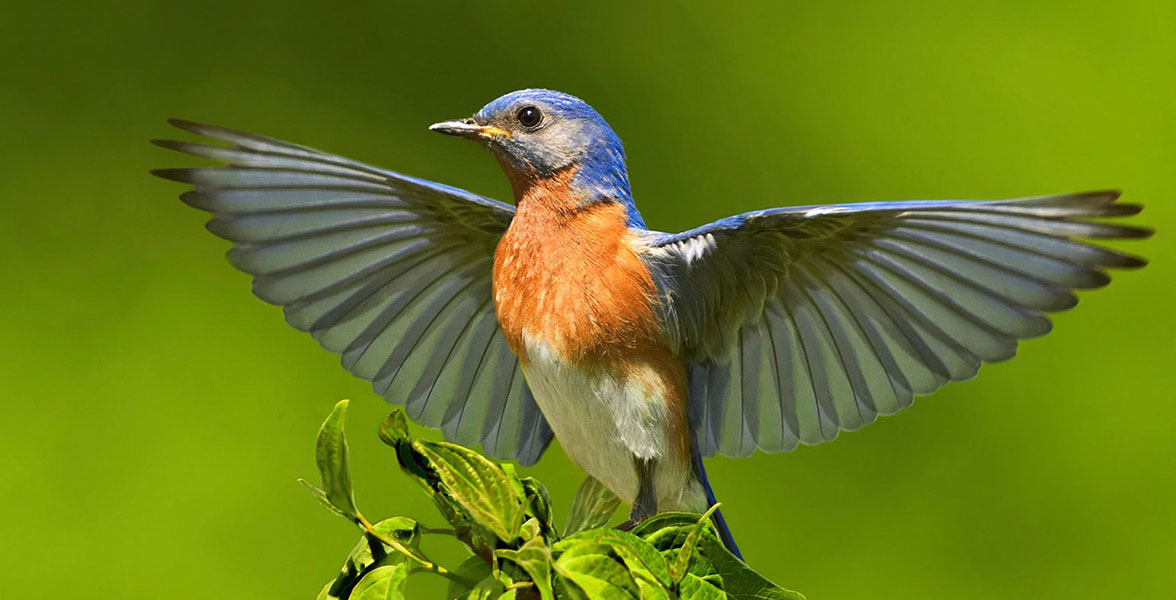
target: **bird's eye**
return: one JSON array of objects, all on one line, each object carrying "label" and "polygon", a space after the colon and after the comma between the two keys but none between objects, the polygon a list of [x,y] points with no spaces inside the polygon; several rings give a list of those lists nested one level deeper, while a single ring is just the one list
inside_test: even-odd
[{"label": "bird's eye", "polygon": [[516,118],[523,127],[530,128],[537,126],[541,121],[543,116],[540,110],[534,106],[526,106],[519,109],[516,114]]}]

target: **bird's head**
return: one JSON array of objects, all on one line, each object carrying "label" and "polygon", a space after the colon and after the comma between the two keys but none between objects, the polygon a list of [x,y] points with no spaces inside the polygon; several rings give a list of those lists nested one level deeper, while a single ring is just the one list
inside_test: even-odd
[{"label": "bird's head", "polygon": [[507,94],[492,101],[470,118],[432,124],[431,130],[478,141],[487,146],[503,166],[519,198],[533,183],[570,173],[574,184],[587,201],[610,199],[631,204],[624,151],[620,140],[601,116],[590,105],[575,97],[561,92],[539,89],[525,89]]}]

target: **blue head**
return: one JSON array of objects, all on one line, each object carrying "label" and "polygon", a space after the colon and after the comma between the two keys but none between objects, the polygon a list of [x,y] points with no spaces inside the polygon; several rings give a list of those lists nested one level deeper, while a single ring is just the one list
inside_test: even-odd
[{"label": "blue head", "polygon": [[560,92],[538,89],[527,89],[509,93],[490,102],[471,118],[434,124],[430,129],[444,133],[479,140],[487,146],[503,166],[519,198],[534,183],[574,170],[572,184],[582,203],[617,202],[626,206],[630,226],[645,227],[633,204],[621,141],[598,113],[581,99]]}]

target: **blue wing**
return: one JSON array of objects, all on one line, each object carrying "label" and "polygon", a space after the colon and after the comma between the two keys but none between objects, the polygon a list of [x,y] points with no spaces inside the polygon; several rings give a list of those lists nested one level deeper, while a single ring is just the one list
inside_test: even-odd
[{"label": "blue wing", "polygon": [[192,184],[194,189],[180,196],[187,204],[213,214],[207,229],[235,245],[227,254],[233,265],[253,276],[253,292],[265,301],[283,306],[289,324],[312,335],[323,347],[342,355],[342,365],[355,375],[372,382],[374,390],[390,402],[404,405],[412,418],[423,425],[440,428],[449,439],[468,445],[481,444],[488,454],[529,464],[536,461],[553,437],[498,326],[491,295],[491,267],[494,248],[515,214],[513,207],[456,189],[409,177],[270,138],[184,121],[171,121],[177,127],[229,145],[219,146],[160,140],[158,145],[229,165],[224,167],[171,169],[154,172],[159,176]]},{"label": "blue wing", "polygon": [[1052,325],[1044,313],[1068,309],[1078,302],[1073,290],[1102,287],[1110,281],[1104,269],[1141,267],[1145,260],[1079,241],[1084,238],[1142,238],[1151,234],[1147,229],[1111,223],[1104,219],[1137,214],[1140,206],[1118,203],[1115,191],[998,201],[913,201],[785,208],[746,213],[679,234],[653,234],[646,257],[661,294],[660,317],[669,340],[689,361],[691,415],[702,453],[741,456],[758,449],[780,451],[833,439],[840,430],[852,430],[910,405],[916,395],[928,394],[950,381],[972,378],[982,363],[1012,358],[1019,340],[1046,334]]}]

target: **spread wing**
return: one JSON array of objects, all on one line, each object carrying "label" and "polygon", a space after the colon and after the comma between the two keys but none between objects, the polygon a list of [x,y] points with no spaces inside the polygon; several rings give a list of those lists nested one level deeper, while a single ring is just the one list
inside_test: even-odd
[{"label": "spread wing", "polygon": [[756,448],[778,452],[833,439],[840,430],[852,430],[910,405],[916,395],[928,394],[949,382],[973,377],[982,363],[1012,358],[1019,340],[1046,334],[1052,325],[1044,313],[1068,309],[1078,302],[1073,290],[1102,287],[1110,281],[1104,269],[1141,267],[1142,259],[1080,241],[1084,238],[1143,238],[1151,231],[1105,220],[1139,213],[1140,206],[1117,203],[1118,192],[1098,192],[1000,201],[911,201],[774,209],[743,214],[683,233],[653,237],[646,257],[662,297],[660,314],[668,339],[690,360],[691,414],[703,454],[748,455]]},{"label": "spread wing", "polygon": [[282,306],[288,323],[311,334],[322,346],[342,356],[342,364],[390,402],[404,405],[415,422],[442,429],[447,438],[466,445],[481,444],[488,454],[529,464],[536,461],[553,437],[498,326],[490,292],[493,250],[515,214],[513,207],[457,189],[409,177],[281,141],[211,126],[175,120],[171,124],[228,146],[157,140],[160,146],[225,163],[223,167],[156,170],[155,175],[192,184],[194,189],[180,196],[185,203],[212,214],[207,229],[235,245],[227,254],[233,265],[253,276],[253,292],[263,300]]}]

